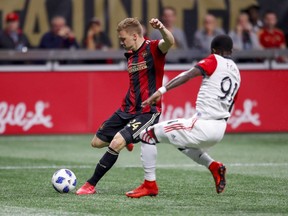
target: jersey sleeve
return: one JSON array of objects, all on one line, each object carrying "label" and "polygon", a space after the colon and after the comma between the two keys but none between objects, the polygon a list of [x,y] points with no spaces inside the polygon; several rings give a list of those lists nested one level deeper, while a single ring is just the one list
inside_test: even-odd
[{"label": "jersey sleeve", "polygon": [[206,75],[211,76],[213,74],[217,67],[217,61],[215,55],[212,54],[210,55],[206,58],[205,58],[197,63],[195,67],[196,67],[201,70],[201,71],[204,76]]},{"label": "jersey sleeve", "polygon": [[152,40],[150,41],[151,47],[151,51],[153,54],[157,54],[155,55],[157,56],[161,55],[164,56],[166,55],[162,53],[158,46],[158,45],[160,41],[161,40]]}]

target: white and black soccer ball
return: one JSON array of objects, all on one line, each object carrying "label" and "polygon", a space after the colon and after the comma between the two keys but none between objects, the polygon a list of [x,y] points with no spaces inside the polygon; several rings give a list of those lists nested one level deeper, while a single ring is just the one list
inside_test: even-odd
[{"label": "white and black soccer ball", "polygon": [[60,169],[53,174],[52,179],[52,184],[55,190],[60,193],[67,193],[75,189],[77,182],[76,176],[75,175],[71,170],[67,169]]}]

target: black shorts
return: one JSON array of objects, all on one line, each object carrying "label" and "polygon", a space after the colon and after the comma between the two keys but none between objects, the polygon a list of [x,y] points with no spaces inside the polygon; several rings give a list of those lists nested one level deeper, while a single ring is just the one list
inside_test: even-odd
[{"label": "black shorts", "polygon": [[116,111],[112,116],[101,125],[99,129],[96,133],[96,136],[103,141],[106,142],[110,143],[118,131],[121,135],[122,135],[126,142],[126,144],[139,142],[139,136],[141,131],[154,124],[158,123],[160,115],[160,113],[147,113],[136,115],[132,115],[127,117],[127,115],[123,116],[119,115],[119,111]]}]

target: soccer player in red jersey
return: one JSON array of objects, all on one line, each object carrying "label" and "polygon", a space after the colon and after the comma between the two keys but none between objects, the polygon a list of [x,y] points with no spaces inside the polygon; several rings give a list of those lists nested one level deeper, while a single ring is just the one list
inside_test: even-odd
[{"label": "soccer player in red jersey", "polygon": [[[161,101],[143,108],[140,104],[150,97],[158,88],[162,86],[162,81],[164,73],[165,55],[174,43],[173,35],[165,27],[159,20],[154,18],[150,20],[150,24],[154,29],[158,29],[162,36],[162,40],[144,40],[142,27],[139,21],[135,18],[126,18],[119,23],[117,27],[118,36],[121,44],[127,52],[125,54],[128,65],[127,65],[130,83],[127,93],[123,100],[121,107],[107,120],[101,126],[92,140],[91,145],[96,148],[100,148],[108,146],[107,152],[102,157],[96,166],[95,171],[91,178],[75,193],[78,195],[92,194],[96,193],[95,187],[98,182],[113,165],[117,160],[120,151],[128,144],[138,142],[140,132],[150,126],[158,122],[161,110]],[[151,146],[150,152],[157,151],[156,146]]]}]

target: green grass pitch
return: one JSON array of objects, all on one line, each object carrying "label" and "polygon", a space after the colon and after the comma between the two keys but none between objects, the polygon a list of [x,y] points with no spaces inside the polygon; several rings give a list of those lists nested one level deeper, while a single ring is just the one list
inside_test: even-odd
[{"label": "green grass pitch", "polygon": [[106,149],[94,149],[89,146],[92,135],[68,136],[0,136],[0,215],[113,215],[223,215],[288,215],[288,134],[280,134],[227,134],[223,141],[210,150],[210,154],[214,159],[222,161],[227,167],[227,187],[223,194],[216,194],[212,177],[206,168],[198,165],[170,145],[166,144],[158,144],[157,179],[160,190],[157,198],[145,197],[138,199],[127,198],[124,193],[138,186],[143,180],[143,172],[140,159],[140,145],[136,145],[133,152],[128,152],[125,148],[121,153],[116,164],[104,177],[97,186],[97,194],[86,196],[77,196],[73,193],[65,194],[59,194],[52,188],[51,181],[52,174],[59,168],[69,168],[76,174],[78,182],[77,188],[83,184],[92,173],[95,165]]}]

